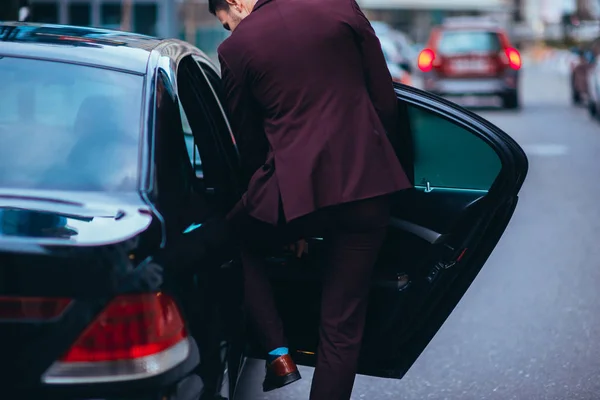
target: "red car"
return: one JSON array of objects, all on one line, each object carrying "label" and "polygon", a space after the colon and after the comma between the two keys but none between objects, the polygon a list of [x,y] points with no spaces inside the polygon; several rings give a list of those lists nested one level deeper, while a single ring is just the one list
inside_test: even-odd
[{"label": "red car", "polygon": [[576,105],[589,105],[589,89],[588,91],[589,82],[588,75],[594,66],[594,58],[592,50],[588,49],[574,49],[573,52],[580,56],[570,64],[571,73],[570,77],[571,87],[571,95],[572,103]]},{"label": "red car", "polygon": [[442,96],[500,96],[504,108],[515,109],[520,108],[519,85],[519,73],[522,63],[520,53],[512,46],[507,34],[502,28],[490,23],[464,22],[460,23],[449,23],[433,28],[425,49],[419,54],[418,65],[424,76],[424,89]]}]

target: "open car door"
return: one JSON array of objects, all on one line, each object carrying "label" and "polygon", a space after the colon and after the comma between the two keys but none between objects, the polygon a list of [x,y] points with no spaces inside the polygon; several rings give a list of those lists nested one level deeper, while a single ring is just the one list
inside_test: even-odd
[{"label": "open car door", "polygon": [[[400,137],[404,141],[398,154],[416,187],[394,195],[393,217],[390,222],[388,235],[378,261],[373,279],[367,322],[358,373],[379,377],[402,378],[445,321],[483,266],[504,232],[513,214],[528,167],[528,161],[523,151],[506,133],[480,117],[448,101],[414,88],[396,86],[401,118]],[[272,282],[291,349],[298,364],[314,365],[316,360],[320,303],[320,278],[326,243],[320,238],[309,238],[308,254],[300,260],[284,254],[274,255],[269,259]],[[264,358],[265,351],[251,339],[249,345],[249,356]]]}]

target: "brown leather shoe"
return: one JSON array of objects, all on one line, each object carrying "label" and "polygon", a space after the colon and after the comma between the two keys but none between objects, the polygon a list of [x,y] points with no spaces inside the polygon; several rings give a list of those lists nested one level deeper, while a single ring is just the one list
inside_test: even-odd
[{"label": "brown leather shoe", "polygon": [[279,357],[270,363],[266,362],[266,375],[263,384],[263,391],[266,392],[274,390],[290,384],[301,379],[301,376],[296,365],[289,354]]}]

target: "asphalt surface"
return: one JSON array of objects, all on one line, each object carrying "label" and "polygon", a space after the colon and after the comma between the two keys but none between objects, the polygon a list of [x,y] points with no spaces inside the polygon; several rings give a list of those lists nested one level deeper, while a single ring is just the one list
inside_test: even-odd
[{"label": "asphalt surface", "polygon": [[[521,194],[521,199],[510,225],[485,267],[448,320],[402,381],[357,376],[352,399],[385,400],[523,399],[600,400],[600,150],[600,123],[591,120],[584,109],[570,106],[567,77],[538,67],[530,67],[523,72],[523,109],[519,112],[489,110],[479,112],[515,138],[528,153],[530,164],[530,171]],[[264,364],[252,361],[242,384],[242,400],[292,400],[308,398],[312,369],[302,368],[303,381],[266,395],[260,391]]]}]

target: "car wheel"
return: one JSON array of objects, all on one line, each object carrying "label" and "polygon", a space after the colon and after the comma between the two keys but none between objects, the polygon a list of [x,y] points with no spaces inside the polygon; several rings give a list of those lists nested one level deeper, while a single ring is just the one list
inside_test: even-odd
[{"label": "car wheel", "polygon": [[520,104],[519,93],[516,91],[507,94],[503,96],[503,108],[515,110],[520,108]]}]

